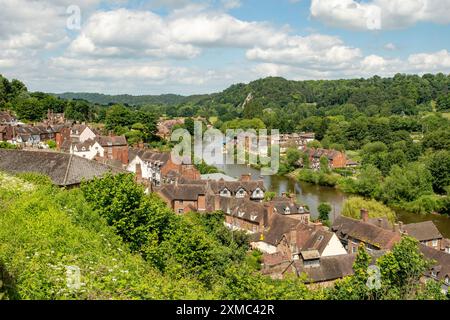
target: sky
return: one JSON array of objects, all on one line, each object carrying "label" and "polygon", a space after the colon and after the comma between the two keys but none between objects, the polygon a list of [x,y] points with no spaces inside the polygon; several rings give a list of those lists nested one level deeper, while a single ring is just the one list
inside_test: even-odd
[{"label": "sky", "polygon": [[392,76],[398,73],[418,74],[443,72],[450,73],[450,0],[146,0],[0,0],[0,74],[23,81],[31,91],[60,92],[96,92],[108,94],[132,94],[136,95],[173,93],[187,95],[222,91],[232,84],[251,81],[268,76],[280,76],[294,80],[357,78],[374,76]]}]

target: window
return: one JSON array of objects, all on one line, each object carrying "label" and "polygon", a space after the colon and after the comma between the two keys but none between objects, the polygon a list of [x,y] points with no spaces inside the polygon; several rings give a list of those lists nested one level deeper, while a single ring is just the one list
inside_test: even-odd
[{"label": "window", "polygon": [[436,240],[432,240],[432,246],[435,247],[438,245],[438,240],[434,239]]},{"label": "window", "polygon": [[356,253],[357,251],[357,247],[352,247],[352,253]]}]

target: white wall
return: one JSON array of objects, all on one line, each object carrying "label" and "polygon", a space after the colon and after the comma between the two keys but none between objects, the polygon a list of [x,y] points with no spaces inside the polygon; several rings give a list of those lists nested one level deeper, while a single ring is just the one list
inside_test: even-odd
[{"label": "white wall", "polygon": [[331,256],[338,255],[347,254],[347,252],[340,241],[336,235],[334,233],[328,244],[324,250],[321,256]]},{"label": "white wall", "polygon": [[94,132],[88,127],[86,127],[84,131],[80,134],[79,139],[80,142],[84,142],[89,139],[94,139],[96,136]]},{"label": "white wall", "polygon": [[264,253],[271,254],[273,254],[277,252],[277,247],[262,241],[257,241],[259,242],[253,242],[251,243],[252,247],[257,249]]}]

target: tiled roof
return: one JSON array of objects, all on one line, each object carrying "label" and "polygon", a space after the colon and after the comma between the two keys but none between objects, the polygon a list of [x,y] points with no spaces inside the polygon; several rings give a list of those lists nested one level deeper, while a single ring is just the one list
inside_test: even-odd
[{"label": "tiled roof", "polygon": [[424,241],[443,238],[442,234],[439,231],[435,225],[432,221],[427,221],[423,222],[406,224],[403,227],[407,234],[415,238],[420,241]]},{"label": "tiled roof", "polygon": [[200,195],[206,195],[207,191],[204,185],[184,184],[185,185],[175,184],[168,184],[162,186],[157,192],[162,194],[166,198],[171,201],[177,200],[190,201],[196,201]]},{"label": "tiled roof", "polygon": [[121,146],[127,146],[127,141],[125,137],[126,136],[97,136],[96,139],[102,147]]},{"label": "tiled roof", "polygon": [[52,180],[54,184],[61,186],[66,186],[78,184],[84,179],[89,180],[103,175],[108,172],[118,173],[125,171],[92,161],[74,155],[63,153],[35,151],[9,150],[0,150],[0,170],[14,174],[16,173],[33,172],[43,174],[49,176]]},{"label": "tiled roof", "polygon": [[401,240],[401,235],[396,232],[387,230],[367,222],[362,221],[342,216],[336,218],[331,229],[336,233],[339,238],[347,238],[348,236],[372,245],[381,249],[389,249],[397,242]]},{"label": "tiled roof", "polygon": [[263,203],[255,202],[248,199],[242,198],[239,199],[233,198],[220,197],[219,199],[220,209],[227,215],[251,222],[256,222],[258,223],[264,220],[267,215],[267,210]]},{"label": "tiled roof", "polygon": [[[342,278],[354,274],[353,266],[357,253],[352,254],[338,255],[332,256],[320,257],[320,265],[313,267],[304,267],[302,260],[298,260],[294,261],[293,265],[298,275],[302,274],[306,274],[307,278],[306,283],[330,281]],[[385,252],[381,250],[368,253],[372,256],[372,263],[373,263]]]}]

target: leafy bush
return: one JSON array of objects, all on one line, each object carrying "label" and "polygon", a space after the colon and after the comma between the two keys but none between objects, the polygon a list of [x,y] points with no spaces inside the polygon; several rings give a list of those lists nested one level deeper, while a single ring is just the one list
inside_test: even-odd
[{"label": "leafy bush", "polygon": [[363,198],[359,197],[349,197],[344,203],[341,215],[357,219],[360,219],[360,210],[364,208],[368,210],[369,216],[371,218],[385,217],[391,222],[395,222],[396,216],[394,212],[386,206],[379,202],[375,200],[367,200]]}]

